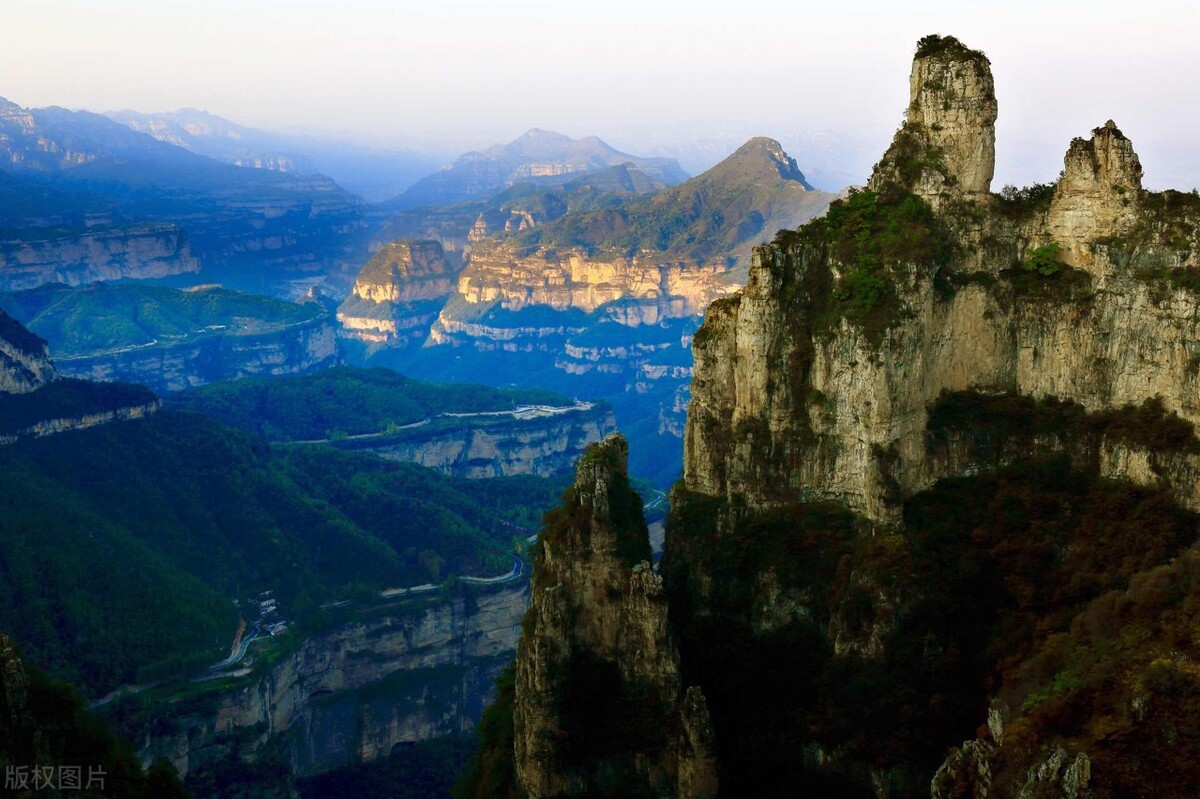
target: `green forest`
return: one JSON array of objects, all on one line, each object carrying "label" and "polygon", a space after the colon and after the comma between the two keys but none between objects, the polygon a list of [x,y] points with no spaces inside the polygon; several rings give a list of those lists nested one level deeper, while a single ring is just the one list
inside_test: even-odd
[{"label": "green forest", "polygon": [[197,414],[167,410],[143,419],[17,443],[0,451],[0,627],[18,638],[30,660],[95,697],[180,658],[214,662],[227,654],[239,618],[232,600],[272,589],[285,615],[311,628],[326,619],[318,607],[329,600],[367,596],[384,588],[441,582],[450,575],[495,575],[510,568],[513,539],[526,536],[562,488],[559,482],[529,477],[467,483],[415,466],[322,447],[274,451],[266,441]]},{"label": "green forest", "polygon": [[389,369],[338,367],[306,376],[287,378],[253,378],[212,384],[171,397],[174,406],[204,413],[231,425],[273,440],[317,440],[349,435],[385,432],[388,428],[417,422],[439,414],[505,410],[526,404],[570,405],[574,400],[563,395],[540,389],[506,389],[467,384],[441,384],[416,381]]}]

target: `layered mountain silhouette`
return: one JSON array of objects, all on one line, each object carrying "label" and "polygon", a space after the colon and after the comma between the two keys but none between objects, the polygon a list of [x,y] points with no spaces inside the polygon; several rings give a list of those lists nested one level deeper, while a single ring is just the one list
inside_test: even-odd
[{"label": "layered mountain silhouette", "polygon": [[687,174],[672,158],[640,158],[616,150],[595,136],[575,140],[561,134],[534,128],[509,143],[462,155],[451,165],[422,179],[396,198],[386,203],[386,207],[399,211],[422,206],[445,205],[492,196],[517,183],[526,182],[566,182],[585,174],[628,163],[662,183],[672,185],[687,179]]}]

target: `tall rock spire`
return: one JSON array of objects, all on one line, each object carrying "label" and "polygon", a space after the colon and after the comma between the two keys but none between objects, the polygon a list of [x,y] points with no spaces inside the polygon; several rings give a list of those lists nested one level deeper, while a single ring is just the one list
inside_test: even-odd
[{"label": "tall rock spire", "polygon": [[953,37],[932,35],[920,39],[910,75],[910,99],[905,122],[872,175],[869,188],[878,191],[894,188],[913,192],[937,206],[943,196],[956,195],[971,199],[989,194],[995,163],[995,126],[997,108],[990,62],[983,53],[968,48]]},{"label": "tall rock spire", "polygon": [[683,691],[678,655],[668,627],[667,602],[662,579],[649,567],[650,550],[640,497],[630,488],[627,477],[627,443],[616,433],[591,447],[579,463],[574,485],[564,496],[564,506],[547,514],[534,571],[531,607],[524,623],[517,656],[513,723],[515,770],[522,792],[532,798],[595,795],[652,795],[682,799],[700,799],[716,795],[712,728],[704,698],[696,686]]},{"label": "tall rock spire", "polygon": [[1121,233],[1134,221],[1142,188],[1142,166],[1130,140],[1120,131],[1111,119],[1095,129],[1090,139],[1074,138],[1065,156],[1062,176],[1056,187],[1046,226],[1050,237],[1062,247],[1062,259],[1069,265],[1094,271],[1101,270],[1091,248],[1096,239]]}]

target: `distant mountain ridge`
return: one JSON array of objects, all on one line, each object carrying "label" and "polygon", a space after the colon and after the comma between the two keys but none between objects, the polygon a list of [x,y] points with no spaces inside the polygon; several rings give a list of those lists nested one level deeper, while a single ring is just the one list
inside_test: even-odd
[{"label": "distant mountain ridge", "polygon": [[422,179],[400,195],[384,204],[386,208],[399,211],[423,206],[444,205],[492,196],[519,182],[565,182],[584,174],[631,162],[644,173],[668,185],[680,183],[689,177],[673,158],[639,158],[616,150],[595,136],[574,140],[564,135],[534,128],[511,142],[464,154],[452,164]]},{"label": "distant mountain ridge", "polygon": [[393,196],[436,168],[437,162],[433,157],[405,150],[376,148],[313,136],[283,134],[245,126],[203,110],[186,108],[168,112],[146,113],[130,110],[107,112],[107,117],[134,130],[196,153],[237,166],[305,174],[319,173],[327,175],[349,190],[371,201],[380,201]]},{"label": "distant mountain ridge", "polygon": [[[297,272],[336,271],[365,224],[363,202],[327,177],[242,168],[208,158],[134,130],[95,113],[58,108],[28,109],[0,99],[0,161],[8,175],[0,178],[0,228],[4,228],[4,247],[0,254],[0,287],[25,288],[56,281],[81,283],[104,279],[162,277],[195,271],[199,266],[222,279],[261,283],[286,279]],[[149,240],[136,228],[149,222],[177,227]],[[58,268],[63,262],[77,263],[71,275]],[[103,243],[94,234],[96,227],[108,230]],[[28,193],[34,200],[27,208],[23,198]],[[126,229],[134,239],[121,238]]]}]

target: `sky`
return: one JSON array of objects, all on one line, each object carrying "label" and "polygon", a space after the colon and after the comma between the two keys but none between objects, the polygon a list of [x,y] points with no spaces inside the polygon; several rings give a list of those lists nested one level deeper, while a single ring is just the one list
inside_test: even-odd
[{"label": "sky", "polygon": [[365,142],[451,153],[507,140],[534,126],[578,136],[594,134],[637,154],[661,154],[718,151],[754,134],[779,138],[802,164],[851,175],[867,169],[889,140],[907,103],[907,77],[915,41],[926,33],[953,34],[992,60],[999,103],[997,185],[1054,179],[1069,141],[1112,118],[1135,143],[1151,186],[1189,188],[1200,182],[1200,6],[1196,0],[1011,0],[1007,2],[914,0],[772,1],[546,0],[203,0],[2,0],[5,45],[0,50],[0,95],[27,107],[54,105],[98,111],[125,109],[159,111],[194,106],[257,128],[332,134]]}]

